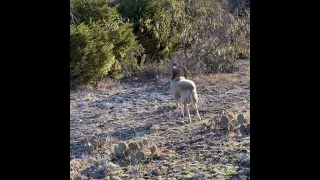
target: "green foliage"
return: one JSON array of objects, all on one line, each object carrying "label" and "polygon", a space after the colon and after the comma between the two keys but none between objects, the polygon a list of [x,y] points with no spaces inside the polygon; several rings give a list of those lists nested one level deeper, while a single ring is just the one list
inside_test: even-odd
[{"label": "green foliage", "polygon": [[120,0],[120,3],[118,7],[119,13],[123,16],[130,19],[130,20],[134,25],[134,31],[139,41],[145,49],[145,53],[149,55],[149,62],[153,60],[158,60],[163,59],[169,57],[171,53],[178,50],[178,41],[179,35],[182,30],[179,24],[183,23],[180,20],[183,14],[183,6],[178,1],[174,0],[138,0],[134,1],[130,0]]},{"label": "green foliage", "polygon": [[74,85],[94,83],[98,81],[103,77],[120,78],[133,72],[137,67],[136,56],[140,56],[143,51],[142,46],[137,43],[136,38],[132,30],[132,24],[123,22],[117,12],[116,8],[108,7],[108,0],[90,0],[86,1],[82,0],[71,0],[71,11],[78,24],[70,24],[70,79]]},{"label": "green foliage", "polygon": [[71,0],[70,3],[71,12],[76,19],[76,22],[81,23],[89,23],[92,21],[105,20],[110,22],[114,21],[119,18],[119,16],[116,10],[108,6],[108,3],[112,2],[111,1],[111,0]]},{"label": "green foliage", "polygon": [[[130,76],[138,71],[147,71],[144,64],[148,65],[155,64],[158,69],[164,60],[170,58],[183,63],[189,70],[195,72],[198,67],[198,72],[232,72],[236,70],[235,63],[237,58],[250,58],[250,0],[221,0],[217,1],[207,0],[121,0],[117,1],[111,0],[70,0],[70,79],[72,85],[89,84],[95,83],[105,77],[112,78],[120,78],[126,76]],[[112,8],[110,4],[118,4]]]},{"label": "green foliage", "polygon": [[115,57],[112,52],[113,45],[109,43],[109,39],[108,35],[100,25],[95,23],[91,23],[90,25],[81,24],[78,26],[70,25],[70,77],[72,81],[76,84],[86,84],[97,80],[111,71],[111,67],[114,66],[114,70],[119,70],[119,67],[115,66],[116,62]]}]

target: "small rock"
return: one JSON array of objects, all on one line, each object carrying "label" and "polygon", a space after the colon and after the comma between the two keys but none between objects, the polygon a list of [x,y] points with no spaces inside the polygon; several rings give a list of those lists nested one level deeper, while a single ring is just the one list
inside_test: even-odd
[{"label": "small rock", "polygon": [[177,179],[180,180],[185,180],[186,179],[184,175],[182,175]]}]

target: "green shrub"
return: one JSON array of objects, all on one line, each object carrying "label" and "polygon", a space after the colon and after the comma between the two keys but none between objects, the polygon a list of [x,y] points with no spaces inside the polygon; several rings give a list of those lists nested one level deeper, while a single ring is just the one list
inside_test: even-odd
[{"label": "green shrub", "polygon": [[91,21],[108,20],[106,21],[114,20],[118,18],[118,14],[116,10],[115,9],[108,6],[108,4],[113,0],[71,0],[70,3],[71,12],[76,19],[77,23],[90,23]]},{"label": "green shrub", "polygon": [[250,58],[250,0],[222,0],[216,1],[206,0],[86,0],[70,0],[70,26],[71,30],[70,43],[70,79],[75,84],[82,84],[95,83],[104,77],[117,78],[129,76],[133,73],[139,74],[149,68],[140,66],[145,62],[158,68],[169,58],[184,65],[191,71],[215,73],[219,71],[224,72],[232,72],[236,69],[235,64],[237,58]]},{"label": "green shrub", "polygon": [[130,75],[137,67],[137,63],[136,56],[140,56],[143,51],[143,47],[136,42],[136,37],[132,31],[132,25],[123,21],[117,12],[116,8],[112,8],[108,6],[108,0],[71,0],[71,10],[73,18],[76,19],[70,26],[70,76],[72,83],[76,85],[83,84],[94,83],[98,81],[103,77],[120,78],[126,75]]},{"label": "green shrub", "polygon": [[178,38],[182,30],[181,25],[182,22],[180,20],[183,14],[183,10],[182,5],[175,0],[134,0],[136,1],[128,0],[121,0],[118,9],[119,13],[124,17],[129,19],[133,23],[134,31],[140,43],[144,48],[145,52],[148,56],[147,61],[158,61],[165,58],[169,57],[171,53],[176,51],[179,49]]},{"label": "green shrub", "polygon": [[108,35],[100,24],[93,23],[89,25],[81,24],[78,26],[70,25],[70,75],[71,80],[74,85],[85,84],[91,83],[96,81],[111,71],[111,67],[113,66],[113,71],[119,70],[119,67],[116,61],[115,57],[112,52],[113,44],[109,43],[109,39]]}]

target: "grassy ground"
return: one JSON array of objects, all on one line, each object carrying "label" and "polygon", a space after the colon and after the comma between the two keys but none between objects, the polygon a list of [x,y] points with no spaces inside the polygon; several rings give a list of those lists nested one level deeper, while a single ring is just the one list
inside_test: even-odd
[{"label": "grassy ground", "polygon": [[[199,112],[203,120],[199,122],[191,110],[193,123],[188,124],[187,119],[175,118],[177,111],[174,106],[169,89],[169,78],[146,82],[136,78],[129,81],[117,83],[106,83],[100,86],[98,90],[83,90],[71,93],[70,106],[70,134],[71,138],[70,145],[70,173],[72,178],[79,176],[85,179],[250,179],[250,135],[243,135],[238,131],[227,133],[223,131],[213,131],[209,126],[212,120],[214,122],[224,114],[233,119],[240,113],[244,114],[246,121],[250,123],[250,87],[249,60],[238,60],[239,71],[232,74],[222,74],[206,75],[190,78],[196,82],[200,99]],[[145,139],[157,146],[161,157],[139,164],[132,163],[114,158],[112,154],[114,146],[121,142],[139,141]],[[92,136],[99,138],[106,138],[106,144],[102,147],[91,152],[85,147],[85,139]]]}]

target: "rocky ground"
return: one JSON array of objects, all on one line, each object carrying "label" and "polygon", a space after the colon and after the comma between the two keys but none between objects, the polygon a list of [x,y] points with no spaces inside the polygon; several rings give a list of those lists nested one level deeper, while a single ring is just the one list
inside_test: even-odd
[{"label": "rocky ground", "polygon": [[[232,74],[224,74],[204,75],[200,77],[191,77],[196,83],[200,100],[199,111],[203,121],[197,121],[196,117],[191,110],[193,123],[189,124],[186,118],[176,118],[177,111],[169,90],[169,79],[165,79],[145,82],[137,78],[115,85],[112,90],[97,90],[93,91],[85,90],[70,93],[70,171],[71,177],[79,176],[85,179],[250,179],[250,134],[243,135],[238,131],[227,133],[223,131],[213,131],[208,125],[211,121],[215,122],[223,114],[235,119],[240,112],[244,115],[247,122],[250,122],[250,89],[249,60],[239,60],[237,64],[239,70]],[[157,146],[162,152],[160,157],[140,164],[126,163],[112,157],[113,148],[120,142],[138,141],[142,139],[146,139]],[[91,152],[85,146],[85,139],[93,136],[100,138],[105,137],[108,141],[103,147]]]}]

